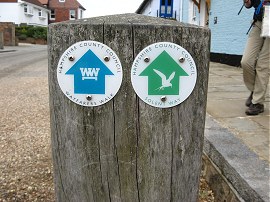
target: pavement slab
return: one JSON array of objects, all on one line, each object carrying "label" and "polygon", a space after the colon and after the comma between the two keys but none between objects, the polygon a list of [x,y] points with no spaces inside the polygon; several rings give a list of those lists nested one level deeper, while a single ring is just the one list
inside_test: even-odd
[{"label": "pavement slab", "polygon": [[[270,88],[268,83],[268,89],[266,94],[265,111],[257,116],[248,116],[244,113],[246,109],[245,102],[250,92],[245,87],[242,77],[243,76],[242,69],[240,68],[218,63],[210,63],[209,78],[208,92],[207,109],[207,113],[213,117],[222,127],[226,128],[233,133],[236,137],[245,142],[250,142],[247,146],[259,156],[263,156],[264,160],[270,162],[269,157],[269,141],[270,137],[269,128],[270,123],[269,106],[270,101],[269,90]],[[258,145],[259,141],[262,145]],[[260,139],[264,140],[265,141],[260,141]],[[268,147],[264,146],[268,144]],[[248,141],[245,140],[247,137]]]},{"label": "pavement slab", "polygon": [[270,201],[269,191],[270,189],[270,168],[269,170],[270,161],[269,157],[270,153],[269,150],[270,146],[269,141],[270,137],[269,128],[270,123],[269,106],[270,101],[269,90],[269,86],[266,94],[265,107],[265,111],[257,116],[247,116],[245,113],[246,108],[245,102],[250,93],[246,88],[243,81],[243,76],[242,69],[240,68],[218,63],[210,63],[207,108],[207,115],[205,133],[204,151],[214,164],[220,169],[222,174],[238,193],[242,201]]}]

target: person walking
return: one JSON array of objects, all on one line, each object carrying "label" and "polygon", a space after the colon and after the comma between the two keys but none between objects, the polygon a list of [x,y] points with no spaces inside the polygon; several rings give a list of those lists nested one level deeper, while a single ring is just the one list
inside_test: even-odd
[{"label": "person walking", "polygon": [[251,29],[243,55],[241,62],[241,66],[243,69],[243,79],[246,86],[250,92],[250,95],[246,101],[246,106],[248,107],[245,113],[248,115],[257,115],[260,113],[264,112],[264,105],[265,97],[267,90],[267,86],[269,81],[270,61],[270,37],[261,37],[262,22],[263,16],[263,12],[264,0],[244,0],[244,4],[246,8],[250,8],[254,7],[255,11],[253,17],[252,29]]}]

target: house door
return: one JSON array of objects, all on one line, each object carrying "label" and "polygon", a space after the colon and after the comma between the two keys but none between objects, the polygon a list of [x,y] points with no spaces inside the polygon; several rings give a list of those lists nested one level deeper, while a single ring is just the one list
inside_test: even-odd
[{"label": "house door", "polygon": [[171,18],[173,15],[173,0],[160,0],[160,17],[165,18]]}]

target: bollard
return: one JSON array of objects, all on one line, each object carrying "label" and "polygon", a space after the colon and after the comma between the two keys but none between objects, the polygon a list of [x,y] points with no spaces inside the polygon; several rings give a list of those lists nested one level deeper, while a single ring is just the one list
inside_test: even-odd
[{"label": "bollard", "polygon": [[3,32],[0,32],[0,49],[4,49],[4,41]]},{"label": "bollard", "polygon": [[[49,82],[52,146],[55,189],[57,201],[152,201],[197,201],[198,195],[206,108],[210,46],[210,29],[180,23],[175,21],[156,18],[135,14],[116,15],[99,17],[53,24],[49,26],[48,44],[49,62]],[[133,62],[138,53],[150,44],[163,41],[172,42],[184,48],[192,55],[197,67],[197,81],[192,93],[186,100],[177,106],[166,108],[159,108],[148,105],[137,96],[132,86],[130,75]],[[121,62],[123,70],[123,80],[119,91],[114,98],[105,104],[93,107],[87,107],[76,104],[68,99],[61,90],[57,81],[57,68],[59,60],[64,51],[73,44],[85,40],[98,41],[110,47],[118,56]]]}]

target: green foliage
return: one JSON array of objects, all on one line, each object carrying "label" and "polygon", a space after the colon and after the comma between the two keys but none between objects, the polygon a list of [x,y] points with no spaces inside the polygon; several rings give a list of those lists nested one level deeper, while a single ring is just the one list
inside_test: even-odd
[{"label": "green foliage", "polygon": [[18,39],[22,40],[26,40],[27,36],[28,35],[22,34],[18,36]]},{"label": "green foliage", "polygon": [[37,39],[47,39],[47,28],[45,27],[39,27],[23,25],[24,26],[20,26],[16,27],[16,31],[15,32],[19,39],[24,40],[22,39],[26,39],[26,37],[29,37]]}]

